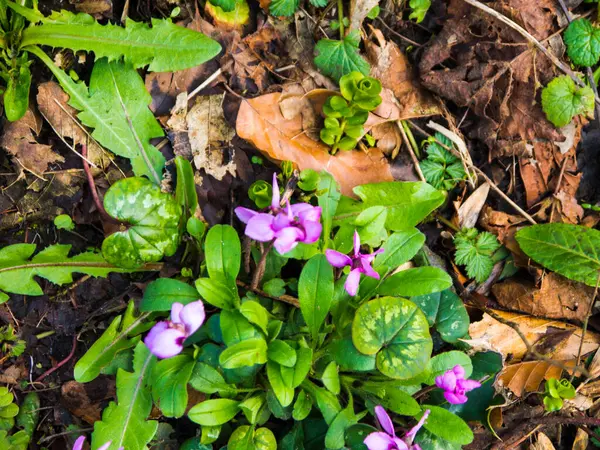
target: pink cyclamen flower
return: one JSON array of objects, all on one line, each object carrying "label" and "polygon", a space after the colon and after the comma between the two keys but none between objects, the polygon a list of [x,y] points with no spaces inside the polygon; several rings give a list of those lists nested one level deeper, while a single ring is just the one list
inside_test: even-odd
[{"label": "pink cyclamen flower", "polygon": [[367,446],[368,450],[422,450],[418,444],[413,444],[416,434],[424,424],[431,411],[427,409],[417,424],[412,428],[401,438],[396,436],[393,424],[391,419],[383,407],[379,405],[375,407],[375,413],[378,421],[383,431],[370,433],[363,442]]},{"label": "pink cyclamen flower", "polygon": [[321,208],[305,203],[290,205],[288,200],[286,208],[280,208],[280,195],[275,173],[273,176],[273,187],[272,202],[269,209],[271,214],[258,212],[247,208],[239,207],[235,209],[235,213],[242,222],[246,224],[245,234],[252,239],[262,242],[269,242],[274,240],[274,246],[280,254],[284,254],[296,247],[299,242],[310,244],[316,242],[321,235],[322,227],[320,222]]},{"label": "pink cyclamen flower", "polygon": [[369,254],[360,254],[360,235],[355,231],[354,236],[354,253],[352,258],[340,252],[333,250],[326,250],[326,257],[329,263],[333,266],[339,268],[350,266],[351,270],[345,283],[345,288],[349,295],[353,296],[357,294],[361,274],[377,279],[381,276],[370,266],[377,254],[382,253],[385,249],[380,249],[373,253]]},{"label": "pink cyclamen flower", "polygon": [[465,379],[465,369],[460,365],[456,365],[454,368],[447,371],[442,375],[436,377],[435,382],[436,386],[444,390],[444,398],[451,404],[461,404],[466,403],[468,399],[466,393],[481,386],[480,382],[473,380]]},{"label": "pink cyclamen flower", "polygon": [[[72,450],[81,450],[83,449],[83,445],[85,441],[85,436],[80,436],[75,442],[73,447]],[[96,450],[108,450],[112,442],[113,441],[109,441],[101,446]],[[120,446],[119,450],[124,450],[124,448]]]},{"label": "pink cyclamen flower", "polygon": [[168,358],[179,354],[183,349],[183,344],[186,338],[190,336],[198,330],[205,320],[205,314],[203,302],[200,300],[184,305],[180,303],[173,303],[171,310],[170,320],[158,322],[149,332],[144,341],[146,345],[153,354],[160,358]]}]

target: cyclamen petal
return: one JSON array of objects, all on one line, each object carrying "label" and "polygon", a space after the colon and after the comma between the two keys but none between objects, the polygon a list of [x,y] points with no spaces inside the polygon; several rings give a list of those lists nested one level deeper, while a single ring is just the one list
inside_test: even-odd
[{"label": "cyclamen petal", "polygon": [[393,423],[389,415],[381,405],[377,405],[374,409],[375,414],[377,419],[379,423],[383,429],[388,435],[395,436],[395,433]]},{"label": "cyclamen petal", "polygon": [[358,291],[360,280],[361,271],[357,268],[352,270],[349,274],[344,285],[347,292],[350,296],[355,296]]},{"label": "cyclamen petal", "polygon": [[234,211],[239,220],[246,224],[247,224],[250,219],[260,213],[253,210],[243,207],[237,207]]},{"label": "cyclamen petal", "polygon": [[333,250],[329,249],[325,251],[327,261],[334,267],[341,268],[352,264],[352,259],[348,256],[340,252]]},{"label": "cyclamen petal", "polygon": [[444,394],[445,399],[451,404],[463,404],[467,402],[468,398],[463,394],[458,394],[454,392],[450,391],[445,391]]},{"label": "cyclamen petal", "polygon": [[83,445],[85,441],[85,436],[79,436],[81,437],[77,438],[73,446],[72,450],[81,450],[83,449]]},{"label": "cyclamen petal", "polygon": [[205,318],[205,311],[204,306],[202,301],[198,300],[190,303],[183,307],[180,314],[181,320],[185,327],[187,335],[189,336],[196,332],[204,322]]},{"label": "cyclamen petal", "polygon": [[[110,441],[104,444],[96,450],[107,450],[110,446],[112,442],[113,441]],[[122,450],[122,447],[121,448]]]},{"label": "cyclamen petal", "polygon": [[456,376],[459,379],[463,379],[465,374],[465,369],[460,365],[455,365],[452,370],[452,371]]},{"label": "cyclamen petal", "polygon": [[435,378],[435,382],[436,386],[440,388],[445,390],[452,391],[456,388],[457,379],[455,375],[452,371],[448,371],[441,375]]},{"label": "cyclamen petal", "polygon": [[380,279],[380,275],[372,268],[370,261],[366,258],[362,256],[360,256],[360,261],[362,268],[362,272],[366,275],[370,277],[374,278],[378,280]]},{"label": "cyclamen petal", "polygon": [[411,444],[416,436],[416,435],[425,423],[431,411],[430,410],[426,410],[421,418],[418,423],[405,434],[404,439],[406,443]]},{"label": "cyclamen petal", "polygon": [[251,218],[248,222],[245,230],[245,234],[252,239],[262,242],[266,242],[271,241],[274,237],[275,233],[272,228],[272,225],[274,220],[274,216],[268,214],[260,213]]},{"label": "cyclamen petal", "polygon": [[145,341],[152,354],[160,358],[169,358],[178,354],[183,350],[183,343],[186,337],[185,332],[181,330],[173,328],[169,328],[156,335],[151,346]]},{"label": "cyclamen petal", "polygon": [[383,432],[373,432],[368,435],[363,442],[367,446],[368,450],[393,450],[397,447],[393,439],[394,438]]},{"label": "cyclamen petal", "polygon": [[170,319],[172,323],[179,324],[183,323],[180,317],[180,314],[184,307],[185,306],[181,303],[176,302],[172,304],[171,311]]},{"label": "cyclamen petal", "polygon": [[298,242],[304,238],[304,233],[297,228],[293,227],[286,227],[276,233],[276,237],[274,242],[274,246],[277,251],[282,255],[290,251],[297,246]]},{"label": "cyclamen petal", "polygon": [[301,241],[306,244],[311,244],[315,242],[319,239],[322,232],[322,226],[320,222],[305,222],[303,227],[305,232],[305,238]]},{"label": "cyclamen petal", "polygon": [[358,258],[360,254],[360,236],[356,230],[355,230],[353,238],[353,244],[354,254],[355,258]]},{"label": "cyclamen petal", "polygon": [[163,332],[169,328],[169,323],[166,321],[160,321],[155,324],[150,330],[144,340],[145,345],[152,351],[152,349],[156,345],[156,341],[162,332]]},{"label": "cyclamen petal", "polygon": [[280,193],[276,173],[273,173],[272,184],[272,200],[271,207],[274,211],[280,207]]},{"label": "cyclamen petal", "polygon": [[481,387],[481,383],[475,380],[464,379],[462,380],[458,380],[457,383],[458,388],[463,390],[466,391],[470,391],[477,388]]}]

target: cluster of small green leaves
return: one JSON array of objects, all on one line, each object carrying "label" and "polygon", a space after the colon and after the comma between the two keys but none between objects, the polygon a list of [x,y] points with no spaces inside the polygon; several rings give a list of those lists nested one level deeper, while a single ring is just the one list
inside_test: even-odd
[{"label": "cluster of small green leaves", "polygon": [[[0,387],[0,448],[14,450],[27,450],[39,419],[40,400],[38,394],[34,392],[28,393],[23,400],[20,407],[14,402],[14,395],[5,387]],[[20,429],[10,434],[15,425]]]},{"label": "cluster of small green leaves", "polygon": [[363,126],[368,118],[368,113],[381,104],[382,100],[380,95],[382,88],[381,84],[377,79],[365,76],[361,73],[355,71],[341,77],[339,82],[341,95],[333,95],[328,98],[323,107],[323,112],[325,116],[324,127],[320,133],[321,140],[331,147],[331,153],[335,154],[339,148],[347,151],[354,149],[365,133]]},{"label": "cluster of small green leaves", "polygon": [[455,235],[454,242],[456,248],[455,261],[457,264],[466,266],[468,276],[480,283],[486,280],[491,273],[495,262],[494,254],[502,247],[494,234],[487,232],[479,232],[474,228],[464,229]]},{"label": "cluster of small green leaves", "polygon": [[5,357],[13,357],[20,356],[25,350],[26,346],[26,342],[18,338],[15,330],[11,324],[9,324],[3,327],[0,327],[0,350],[1,354]]},{"label": "cluster of small green leaves", "polygon": [[[187,417],[201,426],[200,436],[182,444],[208,449],[226,447],[231,450],[276,450],[278,441],[285,448],[326,449],[359,448],[366,434],[376,429],[360,421],[377,403],[408,419],[418,419],[426,408],[432,411],[418,442],[458,449],[472,440],[472,433],[459,414],[451,412],[443,400],[420,406],[411,394],[434,383],[435,377],[460,363],[468,376],[475,372],[476,360],[455,349],[432,357],[431,327],[448,343],[454,343],[467,334],[469,319],[461,299],[449,289],[452,279],[442,270],[425,265],[395,273],[397,267],[416,257],[426,238],[414,227],[443,202],[444,196],[428,184],[395,182],[358,186],[354,192],[358,200],[340,195],[339,187],[329,174],[303,170],[298,180],[302,198],[322,207],[323,236],[316,244],[301,244],[289,254],[266,253],[266,270],[257,291],[248,288],[250,274],[242,272],[242,246],[237,232],[230,226],[217,225],[211,228],[199,244],[205,257],[194,286],[181,279],[159,278],[147,286],[137,315],[132,301],[123,316],[118,316],[75,366],[75,380],[87,383],[101,374],[117,374],[117,400],[104,411],[102,420],[94,425],[93,447],[112,439],[111,449],[123,446],[129,450],[144,449],[158,429],[158,422],[148,419],[153,404],[159,407],[165,417]],[[186,340],[187,347],[179,356],[157,361],[141,341],[142,334],[169,311],[173,302],[190,303],[200,298],[215,308],[203,327]],[[344,289],[344,274],[338,281],[323,252],[331,247],[346,253],[352,245],[352,233],[356,228],[363,241],[385,249],[372,263],[380,278],[362,278],[357,296],[351,298]],[[293,420],[277,432],[270,424],[273,419]],[[206,394],[207,400],[190,405],[193,390]],[[252,258],[257,264],[262,257],[259,246],[252,245]],[[292,298],[300,309],[284,303]],[[268,199],[258,188],[256,198]],[[477,375],[495,375],[497,369]],[[374,331],[386,329],[385,336]]]},{"label": "cluster of small green leaves", "polygon": [[440,143],[450,148],[454,146],[453,142],[440,133],[436,133],[434,138],[428,138],[426,148],[427,154],[427,158],[420,162],[420,168],[427,182],[437,189],[444,190],[452,190],[458,183],[466,178],[466,173],[462,163],[459,158],[455,156],[446,149]]},{"label": "cluster of small green leaves", "polygon": [[[83,112],[79,117],[86,124],[96,129],[98,141],[112,150],[112,146],[125,148],[127,144],[121,137],[127,134],[128,122],[115,114],[133,103],[147,100],[150,96],[144,91],[145,95],[139,96],[135,85],[121,86],[122,90],[112,106],[105,94],[119,89],[119,85],[113,88],[115,75],[105,66],[102,80],[96,85],[92,75],[91,87],[96,91],[97,99],[93,99],[94,92],[88,92],[86,85],[74,83],[38,46],[43,45],[68,48],[74,51],[94,52],[96,59],[106,57],[110,63],[124,57],[127,66],[138,68],[146,66],[152,71],[176,71],[196,66],[217,55],[221,49],[218,43],[198,32],[174,25],[170,19],[162,20],[152,19],[152,27],[129,19],[125,28],[111,24],[101,25],[91,16],[83,13],[75,14],[67,11],[53,12],[48,18],[40,13],[35,2],[30,1],[17,3],[7,0],[1,0],[0,5],[0,49],[4,63],[0,62],[0,76],[8,84],[3,98],[7,118],[12,121],[17,120],[25,114],[28,106],[31,77],[29,54],[35,54],[50,68],[71,98],[70,105]],[[137,150],[124,150],[127,156]],[[157,131],[148,127],[147,132]],[[143,138],[142,145],[149,145]],[[24,6],[33,4],[32,9]]]},{"label": "cluster of small green leaves", "polygon": [[555,378],[550,378],[545,385],[545,391],[543,401],[546,411],[549,412],[559,411],[563,407],[564,399],[571,399],[575,398],[576,392],[574,387],[569,380],[565,379],[559,380]]},{"label": "cluster of small green leaves", "polygon": [[[553,79],[542,91],[542,106],[547,117],[555,126],[560,127],[567,125],[576,115],[594,115],[595,97],[592,88],[586,85],[579,85],[567,74]],[[596,65],[600,59],[600,28],[596,26],[587,18],[580,18],[570,23],[564,34],[564,40],[567,47],[567,53],[574,64],[583,67],[590,67]]]}]

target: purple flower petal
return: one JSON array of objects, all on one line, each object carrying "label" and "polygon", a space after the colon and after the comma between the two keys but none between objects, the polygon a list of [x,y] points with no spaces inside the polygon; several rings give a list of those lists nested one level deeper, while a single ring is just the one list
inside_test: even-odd
[{"label": "purple flower petal", "polygon": [[436,386],[447,391],[453,391],[456,387],[457,380],[456,376],[452,370],[447,370],[443,375],[436,377],[435,382]]},{"label": "purple flower petal", "polygon": [[475,380],[471,380],[465,379],[467,380],[462,379],[464,380],[458,380],[457,383],[458,388],[462,390],[467,392],[478,388],[481,387],[481,383]]},{"label": "purple flower petal", "polygon": [[340,252],[333,250],[329,249],[325,251],[327,261],[334,267],[341,268],[352,264],[352,259],[348,256]]},{"label": "purple flower petal", "polygon": [[321,234],[322,230],[322,226],[320,222],[305,222],[304,225],[305,237],[302,242],[307,244],[311,244],[317,241]]},{"label": "purple flower petal", "polygon": [[393,442],[394,440],[395,447],[392,448],[395,450],[411,450],[413,449],[409,449],[408,445],[400,438],[396,437],[393,437]]},{"label": "purple flower petal", "polygon": [[462,404],[467,402],[468,398],[463,394],[457,394],[453,392],[449,391],[445,391],[444,394],[445,399],[451,404]]},{"label": "purple flower petal", "polygon": [[155,345],[156,340],[159,335],[163,332],[169,328],[169,323],[166,321],[162,321],[155,324],[148,333],[144,341],[145,345],[151,350]]},{"label": "purple flower petal", "polygon": [[298,242],[304,239],[304,233],[297,228],[293,227],[288,227],[281,230],[276,233],[276,238],[274,242],[274,246],[278,252],[282,255],[290,251],[297,246]]},{"label": "purple flower petal", "polygon": [[357,231],[355,229],[354,234],[353,241],[354,253],[354,257],[357,258],[359,257],[360,253],[360,237]]},{"label": "purple flower petal", "polygon": [[291,210],[293,217],[298,217],[299,220],[315,220],[314,218],[319,221],[320,213],[320,207],[318,216],[314,214],[315,207],[307,203],[297,203],[292,205],[291,206]]},{"label": "purple flower petal", "polygon": [[181,312],[184,307],[185,306],[181,303],[176,302],[172,304],[171,310],[170,321],[176,324],[181,324],[182,322],[180,315]]},{"label": "purple flower petal", "polygon": [[357,268],[352,270],[349,274],[346,281],[344,286],[346,290],[349,295],[354,296],[357,294],[360,280],[361,270]]},{"label": "purple flower petal", "polygon": [[286,213],[282,212],[279,212],[274,218],[273,222],[272,229],[276,232],[282,229],[290,226],[292,222]]},{"label": "purple flower petal", "polygon": [[81,436],[77,438],[73,446],[72,450],[81,450],[83,449],[83,445],[85,441],[85,436]]},{"label": "purple flower petal", "polygon": [[237,207],[234,211],[238,218],[238,219],[244,223],[248,223],[248,221],[259,213],[253,210],[247,208],[241,207]]},{"label": "purple flower petal", "polygon": [[273,173],[272,200],[271,207],[274,211],[280,208],[280,193],[276,173]]},{"label": "purple flower petal", "polygon": [[359,258],[360,258],[360,262],[362,267],[362,272],[366,275],[373,278],[378,279],[380,279],[380,275],[372,268],[370,263],[367,258],[361,255]]},{"label": "purple flower petal", "polygon": [[308,208],[304,210],[299,212],[296,216],[297,216],[300,223],[304,225],[308,222],[320,222],[321,215],[322,211],[322,207],[314,207],[310,205],[310,209]]},{"label": "purple flower petal", "polygon": [[145,342],[152,354],[160,358],[169,358],[178,354],[183,350],[183,342],[186,337],[184,331],[177,329],[169,328],[157,335],[151,345]]},{"label": "purple flower petal", "polygon": [[379,423],[383,429],[387,434],[391,436],[395,436],[395,433],[393,423],[389,415],[381,405],[377,405],[374,409],[376,417]]},{"label": "purple flower petal", "polygon": [[455,365],[452,370],[458,379],[464,379],[465,372],[464,368],[460,365]]},{"label": "purple flower petal", "polygon": [[180,315],[182,322],[185,326],[187,336],[191,335],[197,331],[203,323],[205,319],[205,312],[203,302],[200,300],[187,304],[182,310]]},{"label": "purple flower petal", "polygon": [[421,418],[418,423],[405,434],[404,439],[405,442],[410,445],[413,441],[415,437],[418,432],[422,427],[427,419],[430,413],[430,410],[426,410]]},{"label": "purple flower petal", "polygon": [[113,441],[108,441],[108,442],[104,444],[96,450],[108,450],[108,449],[110,446],[112,442]]},{"label": "purple flower petal", "polygon": [[252,239],[262,242],[266,242],[271,241],[274,237],[274,232],[272,228],[274,217],[268,214],[260,213],[251,218],[248,222],[245,230],[245,234]]},{"label": "purple flower petal", "polygon": [[368,450],[393,450],[396,446],[394,441],[392,437],[387,434],[383,432],[373,432],[368,435],[363,442],[367,446]]}]

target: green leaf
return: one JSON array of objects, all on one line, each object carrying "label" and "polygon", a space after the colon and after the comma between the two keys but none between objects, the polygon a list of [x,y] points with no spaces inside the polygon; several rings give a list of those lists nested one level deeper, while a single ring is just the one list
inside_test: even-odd
[{"label": "green leaf", "polygon": [[232,434],[228,442],[227,449],[230,450],[277,450],[277,441],[272,431],[266,428],[260,428],[255,431],[252,426],[244,425],[237,428]]},{"label": "green leaf", "polygon": [[414,19],[418,23],[422,22],[431,5],[431,0],[410,0],[409,5],[411,9],[411,14],[409,15],[409,19]]},{"label": "green leaf", "polygon": [[186,159],[180,156],[176,156],[175,161],[177,177],[176,191],[175,198],[182,208],[184,220],[193,217],[198,207],[198,200],[195,183],[194,174],[194,170],[190,162]]},{"label": "green leaf", "polygon": [[192,302],[197,301],[200,297],[198,291],[192,286],[184,282],[175,279],[167,278],[160,278],[148,284],[145,290],[139,309],[144,312],[166,311],[170,311],[173,303],[179,303],[186,305]]},{"label": "green leaf", "polygon": [[228,422],[236,416],[239,411],[239,401],[228,399],[210,399],[193,406],[188,413],[188,417],[194,422],[203,426],[216,426],[224,424]]},{"label": "green leaf", "polygon": [[312,409],[313,403],[312,399],[304,390],[300,390],[297,397],[296,401],[294,404],[292,416],[297,421],[301,421],[305,419],[310,413]]},{"label": "green leaf", "polygon": [[414,303],[404,299],[389,297],[383,297],[362,304],[357,311],[352,326],[352,337],[355,347],[362,353],[369,355],[377,354],[377,367],[381,373],[391,378],[402,379],[412,378],[425,370],[433,347],[426,318]]},{"label": "green leaf", "polygon": [[230,12],[234,11],[236,4],[236,0],[209,0],[212,5],[219,7],[224,11],[226,12]]},{"label": "green leaf", "polygon": [[179,244],[180,232],[178,225],[181,213],[181,209],[173,197],[168,194],[161,192],[160,188],[144,178],[134,177],[120,180],[113,184],[104,197],[104,207],[111,216],[130,225],[126,231],[119,231],[105,238],[102,247],[103,254],[107,260],[117,265],[129,268],[138,267],[146,262],[159,261],[164,256],[170,256],[174,254]]},{"label": "green leaf", "polygon": [[386,409],[401,415],[412,416],[417,414],[422,410],[417,402],[410,394],[405,392],[394,382],[372,382],[370,383],[365,383],[362,389],[379,397],[379,403]]},{"label": "green leaf", "polygon": [[188,401],[187,384],[190,379],[196,362],[188,354],[184,354],[162,360],[155,364],[152,374],[152,396],[156,405],[160,408],[164,416],[169,417],[181,417],[185,412]]},{"label": "green leaf", "polygon": [[492,257],[495,251],[502,247],[494,234],[487,232],[478,233],[476,229],[465,229],[455,235],[454,241],[456,248],[455,263],[466,266],[468,276],[474,278],[479,284],[487,279],[491,273],[494,263]]},{"label": "green leaf", "polygon": [[209,278],[198,278],[195,283],[196,288],[202,298],[215,307],[225,310],[233,310],[236,308],[240,301],[237,289],[233,289],[229,286]]},{"label": "green leaf", "polygon": [[301,312],[312,336],[313,340],[317,340],[319,330],[327,315],[331,306],[334,288],[333,271],[332,267],[328,262],[324,254],[319,254],[311,258],[305,265],[300,275],[298,286],[298,292]]},{"label": "green leaf", "polygon": [[57,229],[63,229],[69,231],[73,231],[75,227],[73,221],[69,215],[65,214],[62,214],[55,217],[53,222]]},{"label": "green leaf", "polygon": [[[360,423],[351,426],[346,430],[345,437],[347,447],[351,450],[368,450],[364,442],[367,436],[372,433],[378,431],[377,429],[369,425]],[[429,447],[422,447],[425,448],[429,450]]]},{"label": "green leaf", "polygon": [[444,290],[446,291],[410,298],[423,312],[427,318],[429,325],[434,326],[440,334],[443,340],[450,343],[454,343],[467,334],[470,322],[468,314],[462,301],[451,289]]},{"label": "green leaf", "polygon": [[143,343],[138,343],[135,350],[134,363],[134,373],[118,370],[116,383],[117,387],[117,403],[113,402],[103,411],[102,420],[94,423],[94,430],[92,434],[92,448],[96,448],[112,440],[109,450],[116,450],[121,447],[133,450],[139,450],[146,449],[148,444],[156,432],[158,425],[158,421],[146,420],[152,410],[152,402],[150,382],[150,378],[156,359]]},{"label": "green leaf", "polygon": [[522,250],[536,262],[572,280],[582,282],[590,286],[596,286],[600,267],[600,231],[587,227],[568,224],[555,224],[536,225],[521,229],[515,236]]},{"label": "green leaf", "polygon": [[192,374],[189,380],[189,384],[198,391],[207,394],[213,394],[218,392],[223,395],[235,394],[236,388],[225,381],[223,377],[216,369],[205,363],[199,362],[194,366]]},{"label": "green leaf", "polygon": [[221,354],[219,358],[219,362],[223,368],[232,369],[249,366],[253,366],[255,364],[264,364],[267,360],[267,342],[262,338],[254,338],[252,339],[245,340],[227,348]]},{"label": "green leaf", "polygon": [[274,16],[282,16],[287,17],[291,16],[295,13],[298,8],[299,0],[272,0],[269,6],[269,12]]},{"label": "green leaf", "polygon": [[309,0],[310,3],[314,6],[320,8],[327,6],[328,2],[328,0]]},{"label": "green leaf", "polygon": [[33,25],[24,30],[22,36],[21,47],[40,45],[69,48],[76,51],[94,52],[96,59],[107,57],[114,61],[122,56],[137,69],[149,65],[148,70],[156,72],[166,72],[182,70],[200,65],[216,56],[222,48],[217,42],[194,30],[173,24],[170,19],[152,19],[151,23],[152,27],[145,23],[136,22],[128,17],[125,28],[111,24],[101,25],[91,16],[83,13],[75,14],[64,10],[60,12],[54,12],[39,25]]},{"label": "green leaf", "polygon": [[431,358],[427,371],[427,377],[425,381],[426,384],[431,385],[435,384],[435,378],[443,374],[457,365],[461,365],[465,371],[464,378],[468,378],[472,375],[473,367],[470,357],[464,353],[459,351],[454,350],[438,354]]},{"label": "green leaf", "polygon": [[159,151],[149,144],[150,139],[164,135],[160,125],[148,107],[151,102],[151,98],[140,75],[129,65],[119,62],[107,63],[104,59],[97,61],[92,72],[89,91],[83,82],[76,83],[62,70],[38,47],[30,47],[29,51],[37,56],[47,65],[56,77],[65,91],[70,96],[69,105],[82,112],[77,116],[84,125],[93,128],[92,137],[116,154],[130,159],[135,175],[146,175],[158,185],[160,181],[165,159]]},{"label": "green leaf", "polygon": [[127,309],[123,316],[117,316],[103,333],[76,364],[74,370],[74,379],[82,384],[93,380],[101,373],[102,369],[110,365],[113,360],[120,352],[136,346],[140,340],[139,333],[148,328],[141,323],[148,317],[148,313],[144,313],[138,317],[134,317],[134,310],[135,306],[133,300],[128,305]]},{"label": "green leaf", "polygon": [[423,411],[428,409],[431,411],[429,416],[424,425],[425,429],[435,435],[450,442],[464,445],[468,445],[473,441],[474,437],[472,432],[468,425],[459,417],[445,409],[437,406],[429,405],[422,405]]},{"label": "green leaf", "polygon": [[246,417],[248,421],[252,424],[256,424],[262,417],[266,410],[267,417],[271,414],[268,411],[266,400],[266,394],[262,393],[244,400],[244,401],[238,405]]},{"label": "green leaf", "polygon": [[324,418],[329,426],[342,409],[340,404],[336,396],[327,390],[319,387],[315,385],[307,379],[302,383],[302,387],[313,399],[316,403]]},{"label": "green leaf", "polygon": [[336,450],[342,449],[345,444],[345,433],[348,428],[358,422],[358,418],[354,412],[353,404],[350,404],[337,415],[330,425],[325,438],[325,444],[327,449]]},{"label": "green leaf", "polygon": [[30,392],[26,395],[19,408],[19,412],[16,418],[16,422],[17,426],[23,428],[29,439],[31,439],[39,421],[40,405],[40,399],[38,394],[35,392]]},{"label": "green leaf", "polygon": [[6,89],[3,96],[5,114],[7,119],[12,122],[19,120],[25,115],[29,106],[29,97],[31,82],[31,72],[27,63],[23,62],[20,66],[10,71]]},{"label": "green leaf", "polygon": [[332,361],[327,366],[323,373],[321,379],[325,387],[331,392],[337,396],[340,392],[340,380],[338,371],[339,369],[336,363]]},{"label": "green leaf", "polygon": [[332,226],[333,218],[335,215],[339,201],[341,197],[339,185],[331,175],[325,171],[321,171],[317,191],[318,204],[321,208],[321,219],[323,226],[323,248],[328,248]]},{"label": "green leaf", "polygon": [[285,367],[294,367],[297,361],[297,356],[296,352],[290,345],[285,342],[277,339],[269,343],[268,348],[267,355],[268,359],[277,363]]},{"label": "green leaf", "polygon": [[419,267],[401,271],[385,279],[379,287],[377,291],[379,295],[392,296],[408,296],[423,295],[444,290],[452,286],[452,280],[446,272],[436,267]]},{"label": "green leaf", "polygon": [[[36,244],[13,244],[0,249],[0,289],[10,293],[35,296],[44,294],[35,277],[41,277],[59,285],[73,283],[72,273],[82,273],[96,277],[107,277],[110,272],[126,273],[133,270],[119,268],[107,262],[100,254],[92,252],[84,252],[72,257],[68,256],[72,245],[59,244],[51,245],[32,257],[36,249]],[[156,270],[154,266],[148,266],[139,270]]]},{"label": "green leaf", "polygon": [[282,367],[277,363],[271,360],[267,361],[267,376],[274,393],[282,407],[287,407],[292,403],[294,396],[294,389],[285,382],[282,375]]},{"label": "green leaf", "polygon": [[259,303],[255,301],[245,301],[240,307],[239,311],[249,322],[254,324],[258,326],[267,336],[268,333],[267,329],[269,322],[269,314],[267,310]]},{"label": "green leaf", "polygon": [[210,278],[225,284],[229,283],[235,286],[235,281],[240,270],[241,260],[241,244],[237,233],[230,225],[216,225],[211,228],[207,234],[205,242],[205,261]]},{"label": "green leaf", "polygon": [[249,339],[262,337],[259,331],[238,311],[227,311],[223,310],[220,315],[220,325],[223,341],[228,347]]},{"label": "green leaf", "polygon": [[572,61],[579,66],[588,67],[594,66],[600,58],[600,28],[594,26],[588,18],[580,18],[570,23],[564,33],[564,41],[567,46],[567,52]]},{"label": "green leaf", "polygon": [[566,126],[575,116],[580,114],[593,115],[595,102],[594,94],[592,90],[589,86],[579,87],[575,83],[569,76],[565,75],[553,79],[542,91],[542,107],[549,121],[558,127]]},{"label": "green leaf", "polygon": [[293,368],[283,366],[281,367],[282,375],[288,384],[293,388],[295,388],[301,385],[308,375],[312,366],[312,357],[313,353],[312,349],[305,347],[299,347],[296,351],[297,358],[296,363]]},{"label": "green leaf", "polygon": [[386,229],[393,231],[406,230],[417,225],[445,201],[445,196],[427,183],[419,182],[383,182],[357,186],[352,190],[361,200],[355,200],[348,197],[342,197],[334,221],[334,225],[354,225],[355,218],[364,210],[373,206],[384,206],[388,211],[386,222]]},{"label": "green leaf", "polygon": [[462,446],[459,444],[447,441],[431,433],[426,430],[421,430],[416,437],[415,443],[420,445],[422,449],[433,450],[461,450]]},{"label": "green leaf", "polygon": [[351,371],[362,372],[374,370],[376,363],[376,357],[373,355],[365,355],[359,352],[354,345],[350,336],[335,340],[330,344],[329,353],[334,360],[340,367],[341,371]]},{"label": "green leaf", "polygon": [[315,48],[317,55],[314,60],[316,66],[323,74],[337,81],[343,76],[357,70],[364,75],[368,75],[370,68],[370,64],[359,54],[360,37],[356,30],[351,32],[342,40],[321,39],[316,45]]}]

